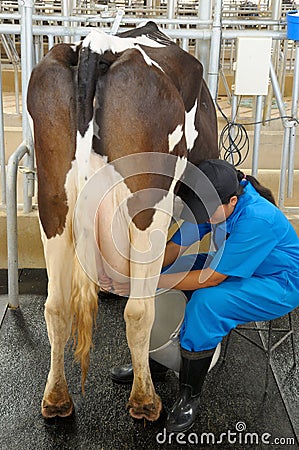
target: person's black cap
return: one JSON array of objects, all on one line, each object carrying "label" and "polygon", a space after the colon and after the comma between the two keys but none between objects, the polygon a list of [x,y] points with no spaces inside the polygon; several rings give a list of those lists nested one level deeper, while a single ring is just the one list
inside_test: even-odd
[{"label": "person's black cap", "polygon": [[184,178],[177,195],[181,197],[184,203],[184,207],[181,216],[185,220],[198,223],[204,223],[212,216],[220,204],[227,202],[231,196],[237,192],[239,184],[237,172],[233,165],[226,161],[225,160],[208,160],[201,163],[198,166],[188,163]]}]

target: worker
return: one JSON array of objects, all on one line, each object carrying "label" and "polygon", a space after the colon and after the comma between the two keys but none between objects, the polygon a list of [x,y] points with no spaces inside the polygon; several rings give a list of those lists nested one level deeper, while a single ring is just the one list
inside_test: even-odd
[{"label": "worker", "polygon": [[[180,392],[167,417],[166,429],[170,432],[186,432],[193,424],[200,407],[200,394],[217,345],[228,333],[238,325],[254,321],[266,321],[281,317],[291,311],[299,305],[299,240],[292,225],[276,205],[271,191],[260,184],[255,178],[235,169],[230,163],[220,160],[209,160],[200,164],[198,168],[206,178],[208,186],[212,185],[217,195],[210,195],[210,188],[206,189],[201,182],[203,193],[203,200],[190,193],[185,199],[187,206],[183,215],[189,219],[192,214],[197,224],[187,220],[174,235],[166,248],[163,271],[159,280],[158,288],[172,288],[184,291],[189,299],[186,307],[184,320],[180,332],[181,364],[179,376]],[[184,256],[182,252],[211,230],[215,249],[211,252]],[[121,382],[133,375],[131,365],[112,369],[113,381]],[[156,363],[152,368],[153,380],[156,372],[164,372]],[[121,294],[121,289],[116,285],[116,292]]]}]

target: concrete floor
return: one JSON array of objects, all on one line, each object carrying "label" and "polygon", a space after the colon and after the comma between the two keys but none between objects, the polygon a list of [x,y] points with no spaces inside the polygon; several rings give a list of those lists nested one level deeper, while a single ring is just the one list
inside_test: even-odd
[{"label": "concrete floor", "polygon": [[[44,420],[40,413],[40,405],[50,361],[50,350],[43,316],[46,280],[44,271],[23,271],[20,275],[20,310],[7,310],[0,331],[0,450],[66,450],[81,449],[85,450],[144,449],[235,449],[298,449],[299,427],[298,403],[299,387],[299,369],[292,369],[290,343],[286,342],[275,351],[273,368],[278,384],[270,372],[270,387],[268,395],[264,399],[265,365],[264,353],[235,333],[231,335],[226,362],[217,364],[207,378],[202,397],[201,413],[191,431],[177,441],[175,436],[165,435],[163,430],[166,411],[173,405],[178,389],[178,381],[174,374],[168,373],[165,383],[156,383],[157,393],[161,396],[165,410],[158,422],[152,423],[132,420],[125,408],[131,388],[114,384],[110,381],[109,370],[114,365],[129,361],[129,353],[125,338],[125,328],[122,315],[126,300],[101,299],[89,374],[87,380],[85,397],[81,395],[79,367],[73,361],[71,349],[66,349],[66,372],[70,390],[77,410],[70,418]],[[0,270],[0,305],[6,304],[5,287],[6,273]],[[296,348],[298,348],[298,332],[299,320],[294,312],[294,325],[296,333]]]}]

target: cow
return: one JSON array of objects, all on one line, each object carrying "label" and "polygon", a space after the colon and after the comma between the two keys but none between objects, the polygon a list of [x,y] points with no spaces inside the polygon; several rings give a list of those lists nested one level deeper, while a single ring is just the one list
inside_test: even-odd
[{"label": "cow", "polygon": [[42,403],[42,414],[45,418],[69,416],[73,410],[73,403],[68,391],[64,368],[64,347],[72,335],[75,346],[75,358],[80,362],[82,374],[82,390],[87,374],[92,344],[92,332],[97,313],[99,285],[104,278],[122,282],[130,278],[130,292],[124,312],[127,339],[131,354],[134,373],[134,379],[128,405],[131,417],[152,421],[157,420],[161,410],[161,400],[155,392],[150,373],[148,357],[150,333],[154,317],[154,302],[173,206],[174,193],[180,194],[180,181],[184,176],[188,161],[196,165],[206,158],[218,158],[217,123],[214,105],[203,76],[202,64],[171,40],[151,21],[144,26],[113,36],[95,28],[80,44],[56,44],[33,70],[28,86],[27,105],[33,124],[38,183],[38,204],[42,238],[48,277],[48,294],[45,306],[45,317],[51,349],[51,363]]}]

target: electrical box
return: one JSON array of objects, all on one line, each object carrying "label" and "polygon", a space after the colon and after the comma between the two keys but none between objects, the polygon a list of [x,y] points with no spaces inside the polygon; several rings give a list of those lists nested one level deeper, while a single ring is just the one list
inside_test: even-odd
[{"label": "electrical box", "polygon": [[272,38],[252,37],[239,37],[237,40],[237,46],[236,61],[234,65],[235,73],[235,78],[234,95],[266,95],[268,91],[270,64],[271,58]]}]

